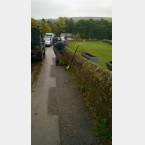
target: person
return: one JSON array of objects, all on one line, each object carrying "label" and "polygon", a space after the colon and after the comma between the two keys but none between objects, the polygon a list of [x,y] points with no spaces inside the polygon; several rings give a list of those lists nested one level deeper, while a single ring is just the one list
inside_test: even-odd
[{"label": "person", "polygon": [[65,40],[67,40],[67,34],[65,34],[64,37]]},{"label": "person", "polygon": [[56,65],[59,65],[60,64],[60,60],[63,60],[64,58],[64,50],[66,45],[67,47],[68,43],[65,39],[65,41],[60,41],[56,42],[53,46],[53,48],[56,58]]},{"label": "person", "polygon": [[57,36],[54,36],[53,39],[53,45],[58,41]]}]

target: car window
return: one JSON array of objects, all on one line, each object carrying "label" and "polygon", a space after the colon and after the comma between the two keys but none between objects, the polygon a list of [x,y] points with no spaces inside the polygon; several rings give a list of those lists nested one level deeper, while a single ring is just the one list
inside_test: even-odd
[{"label": "car window", "polygon": [[52,37],[52,35],[46,35],[46,37]]}]

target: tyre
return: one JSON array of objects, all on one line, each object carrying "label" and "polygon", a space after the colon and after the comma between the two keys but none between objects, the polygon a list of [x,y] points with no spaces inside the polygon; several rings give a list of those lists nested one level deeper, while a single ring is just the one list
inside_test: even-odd
[{"label": "tyre", "polygon": [[44,56],[43,57],[43,52],[40,52],[37,56],[37,57],[39,60],[43,60]]},{"label": "tyre", "polygon": [[43,57],[45,57],[45,51],[43,54]]}]

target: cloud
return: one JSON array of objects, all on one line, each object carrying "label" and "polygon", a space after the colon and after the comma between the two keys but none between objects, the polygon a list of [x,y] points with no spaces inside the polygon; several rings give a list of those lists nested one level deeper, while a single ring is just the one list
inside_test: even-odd
[{"label": "cloud", "polygon": [[95,17],[100,16],[112,16],[112,1],[110,0],[60,0],[62,1],[54,0],[31,0],[31,13],[32,17],[37,18],[56,18],[60,16],[72,17],[75,16],[97,16]]}]

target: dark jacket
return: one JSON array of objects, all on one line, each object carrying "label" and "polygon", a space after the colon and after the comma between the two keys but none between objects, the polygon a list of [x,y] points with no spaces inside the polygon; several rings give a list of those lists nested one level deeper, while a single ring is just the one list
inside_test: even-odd
[{"label": "dark jacket", "polygon": [[60,53],[63,53],[65,46],[64,42],[60,41],[59,41],[52,46],[57,49]]}]

